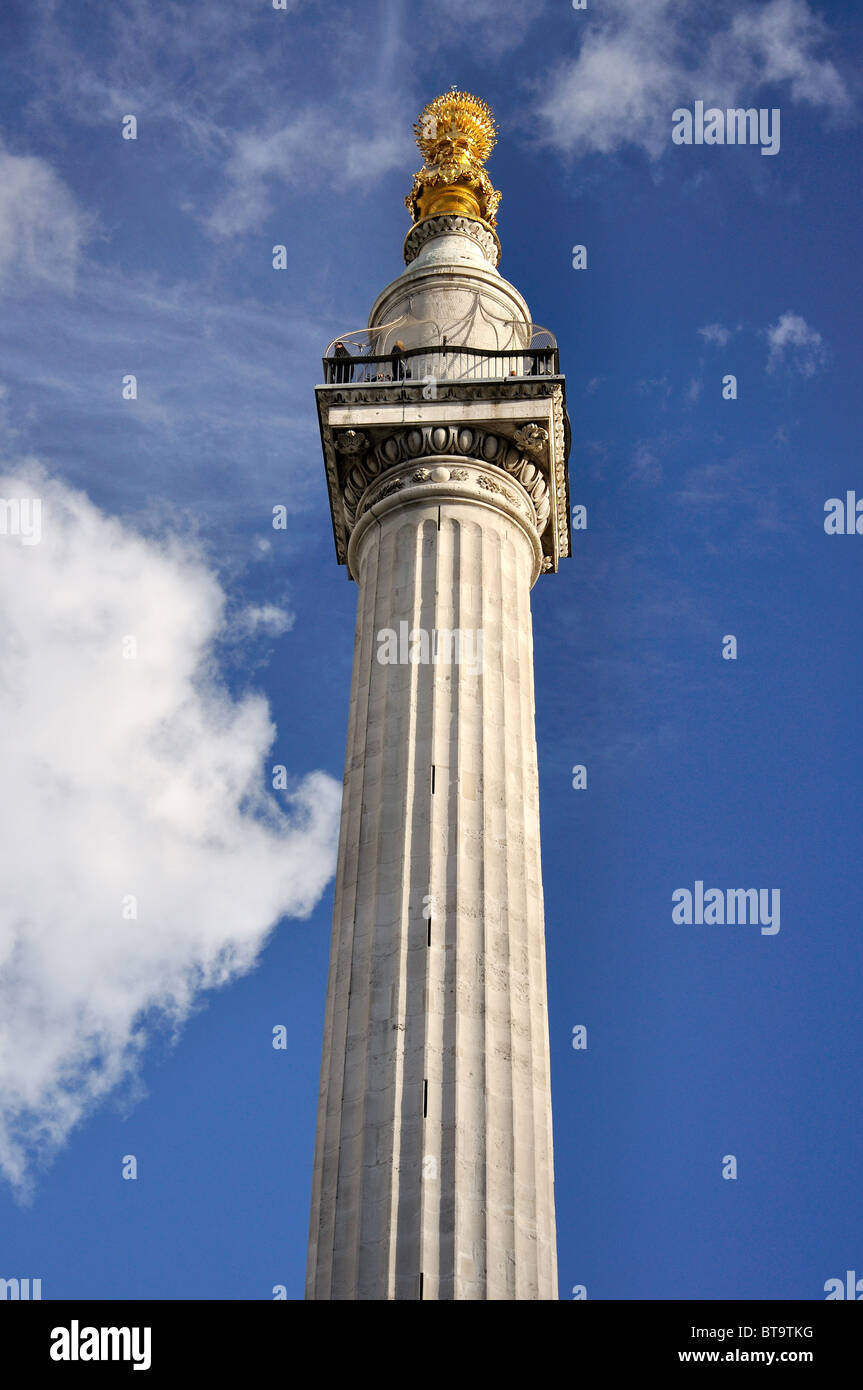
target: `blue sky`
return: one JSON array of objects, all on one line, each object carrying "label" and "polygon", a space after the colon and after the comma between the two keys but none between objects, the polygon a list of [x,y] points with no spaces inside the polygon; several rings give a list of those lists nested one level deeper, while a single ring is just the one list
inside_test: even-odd
[{"label": "blue sky", "polygon": [[[572,559],[533,590],[561,1296],[584,1284],[589,1298],[824,1298],[824,1281],[863,1268],[860,1091],[860,536],[825,535],[824,502],[863,486],[860,458],[860,12],[850,1],[591,0],[582,13],[563,0],[303,3],[60,3],[11,3],[0,21],[0,496],[43,498],[42,543],[1,536],[5,869],[0,895],[0,1277],[42,1277],[44,1297],[269,1298],[276,1284],[301,1297],[356,591],[335,560],[313,396],[326,343],[361,326],[379,290],[400,272],[419,108],[453,82],[491,103],[502,131],[488,170],[501,191],[502,270],[558,339],[573,431],[572,497],[589,511]],[[781,110],[781,150],[671,144],[672,111],[696,103]],[[780,889],[782,927],[675,925],[671,893],[695,885]],[[288,246],[288,270],[272,270],[273,245]],[[588,789],[572,790],[572,765],[588,767]],[[287,768],[288,791],[271,789],[273,765]],[[588,269],[572,269],[573,245],[587,246]],[[271,528],[275,505],[288,506],[288,529]],[[122,117],[132,113],[139,138],[121,139]],[[737,636],[737,661],[722,659],[725,635]],[[725,375],[737,376],[738,399],[722,399]],[[577,1024],[587,1026],[587,1051],[570,1046]],[[139,396],[124,401],[120,382],[132,373]],[[137,1157],[137,1181],[121,1178],[127,1154]]]}]

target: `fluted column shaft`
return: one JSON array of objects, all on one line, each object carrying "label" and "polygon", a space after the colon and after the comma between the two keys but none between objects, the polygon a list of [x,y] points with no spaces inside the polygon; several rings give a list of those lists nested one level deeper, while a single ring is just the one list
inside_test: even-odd
[{"label": "fluted column shaft", "polygon": [[[440,458],[430,480],[417,486],[408,470],[360,515],[350,547],[359,594],[314,1175],[306,1297],[321,1299],[557,1299],[551,1117],[530,598],[540,561],[527,492],[507,478],[507,503],[482,460]],[[434,633],[461,633],[460,661],[434,662]],[[419,632],[428,635],[425,663]]]}]

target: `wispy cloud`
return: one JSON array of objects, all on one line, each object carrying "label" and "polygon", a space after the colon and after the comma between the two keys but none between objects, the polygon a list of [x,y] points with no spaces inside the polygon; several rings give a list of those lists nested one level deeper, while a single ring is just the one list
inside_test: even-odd
[{"label": "wispy cloud", "polygon": [[787,310],[777,321],[766,330],[769,348],[767,371],[773,373],[784,367],[808,377],[812,376],[825,364],[826,350],[821,334],[809,325],[803,317]]},{"label": "wispy cloud", "polygon": [[[180,279],[170,284],[151,274],[104,268],[84,258],[79,263],[77,294],[8,301],[0,318],[0,375],[6,388],[3,414],[8,417],[7,454],[12,440],[17,452],[49,448],[71,482],[97,488],[100,501],[140,521],[164,499],[152,521],[159,528],[168,512],[172,525],[185,524],[204,536],[220,533],[218,564],[227,562],[234,536],[256,524],[272,539],[272,506],[282,503],[299,512],[317,498],[316,425],[307,397],[316,376],[315,364],[330,327],[304,314],[300,302],[290,320],[262,305]],[[123,399],[121,382],[128,373],[137,377],[137,399]],[[93,460],[122,460],[124,465],[94,467]],[[285,554],[286,533],[279,533],[279,552]]]},{"label": "wispy cloud", "polygon": [[666,403],[672,395],[672,385],[667,375],[664,375],[660,378],[642,379],[638,381],[637,388],[640,395],[645,396],[652,396],[662,403]]},{"label": "wispy cloud", "polygon": [[[140,140],[162,139],[167,168],[174,142],[183,151],[187,176],[189,153],[208,174],[205,189],[187,192],[180,203],[219,242],[239,237],[260,226],[271,209],[274,188],[302,186],[307,192],[354,191],[411,162],[413,99],[393,76],[403,69],[411,48],[398,10],[383,9],[380,23],[340,25],[335,15],[314,17],[332,41],[323,46],[324,59],[338,75],[338,90],[325,96],[285,88],[284,51],[297,43],[297,25],[304,22],[304,6],[291,3],[288,14],[265,5],[242,9],[229,0],[209,0],[205,7],[141,0],[128,14],[104,7],[101,61],[96,63],[92,45],[83,45],[74,25],[51,0],[40,0],[30,59],[37,78],[30,104],[31,125],[51,134],[58,110],[74,122],[105,127],[127,114],[137,116]],[[353,67],[349,82],[342,81],[348,63]]]},{"label": "wispy cloud", "polygon": [[95,229],[95,221],[78,203],[63,181],[46,160],[28,153],[14,153],[0,139],[0,291],[13,292],[39,285],[70,292],[73,288],[82,249]]},{"label": "wispy cloud", "polygon": [[232,238],[262,224],[271,207],[271,187],[276,184],[348,190],[368,185],[394,169],[407,167],[411,158],[411,121],[406,110],[400,122],[389,118],[368,128],[368,101],[346,100],[338,116],[329,105],[314,103],[298,113],[288,123],[244,130],[230,138],[228,157],[224,167],[225,187],[212,209],[202,217],[207,231],[217,238]]},{"label": "wispy cloud", "polygon": [[714,323],[705,326],[698,329],[698,333],[704,338],[705,342],[722,347],[727,345],[731,337],[731,331],[718,323]]},{"label": "wispy cloud", "polygon": [[795,503],[770,472],[769,453],[762,449],[750,448],[738,452],[726,459],[696,465],[686,471],[679,486],[671,494],[671,501],[689,516],[691,526],[700,528],[709,549],[715,549],[733,536],[735,548],[745,552],[761,551],[773,538],[790,534],[799,515]]},{"label": "wispy cloud", "polygon": [[630,475],[633,481],[644,485],[655,486],[662,482],[664,474],[662,465],[657,456],[655,446],[644,441],[640,441],[634,448],[632,456],[632,465]]},{"label": "wispy cloud", "polygon": [[276,604],[267,603],[247,606],[238,613],[235,621],[236,629],[239,634],[254,635],[262,635],[277,637],[285,634],[293,628],[295,621],[295,613]]},{"label": "wispy cloud", "polygon": [[[426,18],[423,27],[423,40],[440,47],[465,48],[466,40],[487,56],[498,56],[519,46],[523,41],[530,27],[542,19],[547,12],[546,0],[530,0],[529,4],[502,5],[499,0],[472,0],[468,6],[461,0],[422,0]],[[455,66],[451,81],[463,86],[461,74]],[[448,77],[442,88],[449,85]]]},{"label": "wispy cloud", "polygon": [[736,104],[742,93],[749,99],[766,84],[786,84],[789,100],[810,104],[833,116],[847,114],[853,105],[849,89],[836,64],[818,53],[831,35],[828,27],[806,0],[770,0],[765,4],[740,8],[728,18],[728,5],[714,7],[711,16],[680,0],[608,0],[582,17],[583,36],[577,57],[560,65],[543,88],[537,109],[546,141],[567,153],[611,153],[627,145],[639,147],[654,159],[669,148],[672,110],[697,98],[723,106]]}]

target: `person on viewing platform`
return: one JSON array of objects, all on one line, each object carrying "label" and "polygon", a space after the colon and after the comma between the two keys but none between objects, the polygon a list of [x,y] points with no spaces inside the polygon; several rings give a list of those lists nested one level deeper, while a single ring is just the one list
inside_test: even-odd
[{"label": "person on viewing platform", "polygon": [[406,349],[404,343],[400,340],[396,340],[393,346],[392,353],[393,366],[392,375],[392,380],[404,380],[409,374],[407,366],[404,360],[403,355]]},{"label": "person on viewing platform", "polygon": [[338,340],[334,346],[334,380],[337,384],[350,382],[352,371],[350,363],[350,354],[342,341]]}]

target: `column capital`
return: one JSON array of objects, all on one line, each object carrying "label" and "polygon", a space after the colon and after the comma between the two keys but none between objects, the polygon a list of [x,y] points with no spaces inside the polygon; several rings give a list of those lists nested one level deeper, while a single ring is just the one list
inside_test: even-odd
[{"label": "column capital", "polygon": [[542,475],[529,462],[524,464],[525,483],[516,475],[474,458],[445,454],[429,454],[409,458],[400,466],[392,467],[369,482],[358,504],[348,547],[348,565],[352,575],[359,572],[358,556],[363,536],[389,512],[416,503],[469,503],[501,511],[524,533],[533,552],[533,570],[530,584],[551,567],[551,559],[542,552],[541,535],[548,523],[548,495]]}]

